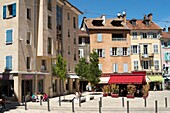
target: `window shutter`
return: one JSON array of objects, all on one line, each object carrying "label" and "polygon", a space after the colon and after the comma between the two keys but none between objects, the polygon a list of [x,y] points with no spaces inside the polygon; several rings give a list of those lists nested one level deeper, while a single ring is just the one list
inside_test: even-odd
[{"label": "window shutter", "polygon": [[12,30],[7,30],[6,33],[6,43],[12,43]]},{"label": "window shutter", "polygon": [[157,38],[160,38],[160,33],[158,31],[157,36]]},{"label": "window shutter", "polygon": [[125,62],[125,64],[123,64],[124,70],[124,72],[128,72],[128,66]]},{"label": "window shutter", "polygon": [[6,56],[6,69],[9,69],[9,56]]},{"label": "window shutter", "polygon": [[133,45],[131,45],[131,54],[133,54]]},{"label": "window shutter", "polygon": [[3,6],[3,19],[6,19],[6,6],[7,5]]},{"label": "window shutter", "polygon": [[127,48],[127,55],[130,55],[130,48],[131,47]]},{"label": "window shutter", "polygon": [[140,53],[140,45],[138,45],[138,53]]},{"label": "window shutter", "polygon": [[164,40],[161,40],[161,44],[163,48],[164,46]]},{"label": "window shutter", "polygon": [[143,33],[141,31],[140,34],[141,38],[143,38]]},{"label": "window shutter", "polygon": [[120,53],[119,51],[120,51],[119,47],[117,47],[117,55],[121,54]]},{"label": "window shutter", "polygon": [[120,57],[122,54],[123,56],[123,48],[121,46],[119,49],[120,54],[119,52]]},{"label": "window shutter", "polygon": [[102,70],[102,64],[98,64],[99,69]]},{"label": "window shutter", "polygon": [[144,61],[142,61],[142,69],[144,69]]},{"label": "window shutter", "polygon": [[12,14],[14,18],[16,15],[16,4],[15,2],[12,6]]},{"label": "window shutter", "polygon": [[164,60],[167,61],[168,60],[166,51],[164,54]]},{"label": "window shutter", "polygon": [[118,64],[115,64],[115,72],[118,72]]},{"label": "window shutter", "polygon": [[102,57],[105,57],[105,49],[102,49]]},{"label": "window shutter", "polygon": [[113,66],[113,72],[115,72],[115,64],[111,65]]},{"label": "window shutter", "polygon": [[170,40],[168,40],[168,48],[170,48]]},{"label": "window shutter", "polygon": [[110,56],[112,56],[113,55],[112,50],[112,46],[110,49]]},{"label": "window shutter", "polygon": [[102,42],[102,34],[97,34],[97,40],[98,42]]},{"label": "window shutter", "polygon": [[9,68],[12,69],[12,56],[9,56]]}]

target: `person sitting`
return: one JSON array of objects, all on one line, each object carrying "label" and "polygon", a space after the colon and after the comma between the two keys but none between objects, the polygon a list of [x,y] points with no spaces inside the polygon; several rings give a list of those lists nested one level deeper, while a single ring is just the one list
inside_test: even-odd
[{"label": "person sitting", "polygon": [[36,102],[37,98],[37,96],[35,92],[31,97],[32,101],[35,102]]},{"label": "person sitting", "polygon": [[47,101],[48,97],[48,96],[45,92],[43,95],[43,99],[41,100],[46,101]]}]

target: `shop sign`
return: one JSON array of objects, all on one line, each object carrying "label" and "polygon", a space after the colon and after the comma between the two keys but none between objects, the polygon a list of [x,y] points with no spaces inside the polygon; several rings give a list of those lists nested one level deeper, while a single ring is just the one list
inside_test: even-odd
[{"label": "shop sign", "polygon": [[34,76],[32,75],[23,75],[23,78],[26,79],[33,79]]},{"label": "shop sign", "polygon": [[45,78],[44,75],[40,75],[39,74],[38,79],[44,79]]}]

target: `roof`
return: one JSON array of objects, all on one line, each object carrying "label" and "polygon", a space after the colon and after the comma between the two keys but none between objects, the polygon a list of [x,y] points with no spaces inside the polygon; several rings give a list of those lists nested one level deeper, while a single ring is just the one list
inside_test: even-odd
[{"label": "roof", "polygon": [[[115,19],[106,19],[105,24],[102,25],[104,26],[95,26],[92,24],[93,20],[97,20],[101,21],[101,19],[97,18],[98,19],[94,18],[86,18],[85,21],[86,25],[88,29],[117,29],[121,30],[119,29],[123,30],[122,29],[126,30],[130,30],[125,26],[127,25],[124,25],[122,19],[121,20],[117,20],[117,18]],[[122,21],[121,25],[122,23],[122,26],[118,27],[116,26],[114,26],[110,23],[114,20],[117,21]]]},{"label": "roof", "polygon": [[82,31],[80,28],[79,30],[78,33],[79,31],[79,36],[88,37],[89,37],[88,33],[86,31]]},{"label": "roof", "polygon": [[162,32],[162,38],[170,38],[170,33],[166,32]]},{"label": "roof", "polygon": [[127,20],[126,24],[129,29],[134,30],[161,30],[162,28],[152,21],[152,23],[151,21],[149,26],[147,26],[145,25],[143,20],[136,20],[136,26],[134,26],[131,24],[131,20]]},{"label": "roof", "polygon": [[[136,18],[136,26],[134,26],[131,24],[131,20],[127,20],[126,23],[126,25],[121,17],[120,19],[118,18],[106,19],[105,22],[106,23],[101,26],[94,26],[93,24],[93,20],[100,20],[101,22],[101,19],[97,18],[85,18],[85,22],[88,29],[111,29],[126,30],[161,30],[162,28],[152,21],[149,26],[146,26],[143,21],[144,20],[137,20]],[[112,23],[114,21],[121,22],[121,25],[123,26],[113,26]]]}]

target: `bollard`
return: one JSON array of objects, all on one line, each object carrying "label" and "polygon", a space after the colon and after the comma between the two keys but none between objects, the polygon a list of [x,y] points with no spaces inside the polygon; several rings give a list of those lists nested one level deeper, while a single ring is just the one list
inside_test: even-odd
[{"label": "bollard", "polygon": [[74,100],[75,96],[72,100],[72,112],[74,113],[75,112],[74,107]]},{"label": "bollard", "polygon": [[79,107],[81,107],[81,96],[79,96]]},{"label": "bollard", "polygon": [[48,106],[48,111],[50,111],[50,105],[49,101],[51,100],[47,99],[47,103],[48,105],[47,108]]},{"label": "bollard", "polygon": [[157,102],[157,100],[155,100],[155,113],[158,113]]},{"label": "bollard", "polygon": [[25,101],[25,97],[23,95],[22,97],[22,105],[24,106]]},{"label": "bollard", "polygon": [[101,101],[99,101],[99,113],[101,113]]},{"label": "bollard", "polygon": [[124,97],[122,97],[122,107],[124,107]]},{"label": "bollard", "polygon": [[144,98],[144,107],[146,107],[146,98]]},{"label": "bollard", "polygon": [[167,98],[165,98],[165,106],[167,109]]},{"label": "bollard", "polygon": [[129,101],[127,101],[127,113],[129,113]]},{"label": "bollard", "polygon": [[61,97],[59,95],[59,106],[61,106]]},{"label": "bollard", "polygon": [[40,99],[40,105],[42,105],[42,99]]},{"label": "bollard", "polygon": [[101,105],[100,105],[102,108],[102,97],[100,97],[100,101]]},{"label": "bollard", "polygon": [[27,108],[27,104],[25,96],[24,95],[25,106],[25,110],[29,110]]}]

